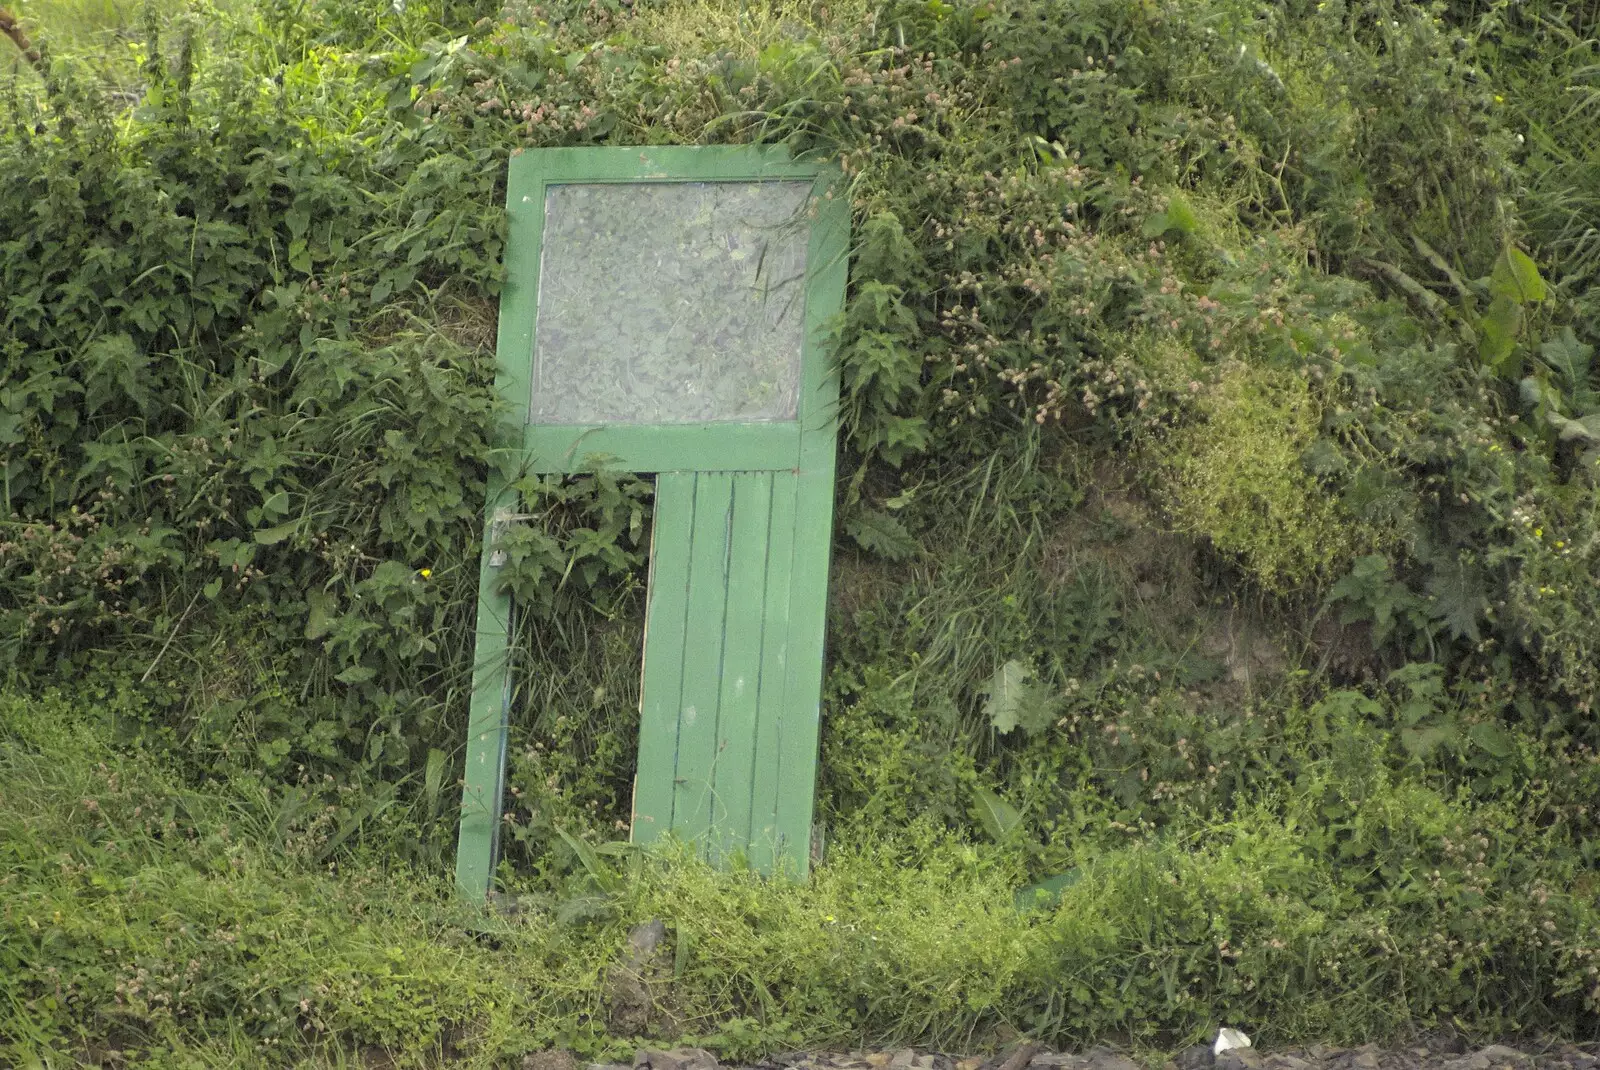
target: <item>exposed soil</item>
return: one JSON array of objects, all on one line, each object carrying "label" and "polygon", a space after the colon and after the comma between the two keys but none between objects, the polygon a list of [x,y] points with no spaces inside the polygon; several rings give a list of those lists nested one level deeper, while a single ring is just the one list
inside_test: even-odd
[{"label": "exposed soil", "polygon": [[[911,1049],[877,1052],[798,1052],[781,1055],[737,1070],[1596,1070],[1600,1065],[1600,1045],[1543,1041],[1470,1047],[1457,1037],[1427,1039],[1407,1047],[1383,1048],[1373,1044],[1355,1048],[1323,1047],[1266,1051],[1253,1048],[1234,1049],[1217,1056],[1207,1045],[1196,1045],[1161,1064],[1147,1057],[1142,1061],[1110,1048],[1099,1047],[1080,1052],[1053,1052],[1036,1044],[1023,1044],[999,1055],[966,1057]],[[668,1051],[639,1050],[633,1064],[596,1064],[588,1070],[728,1070],[706,1051],[679,1048]],[[531,1054],[524,1061],[525,1070],[551,1070],[551,1052]]]}]

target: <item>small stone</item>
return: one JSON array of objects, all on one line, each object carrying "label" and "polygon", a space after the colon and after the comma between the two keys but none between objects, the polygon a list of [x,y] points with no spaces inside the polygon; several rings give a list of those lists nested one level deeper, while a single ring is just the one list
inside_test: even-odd
[{"label": "small stone", "polygon": [[721,1070],[717,1059],[704,1049],[694,1048],[677,1048],[667,1051],[642,1049],[636,1054],[633,1066],[636,1070],[643,1068],[650,1070]]},{"label": "small stone", "polygon": [[1264,1060],[1260,1053],[1252,1047],[1230,1049],[1215,1057],[1214,1070],[1259,1070],[1263,1066]]},{"label": "small stone", "polygon": [[1141,1066],[1125,1055],[1107,1047],[1094,1047],[1084,1054],[1083,1063],[1085,1070],[1142,1070]]},{"label": "small stone", "polygon": [[564,1049],[552,1049],[524,1054],[521,1063],[522,1070],[578,1070],[578,1063],[572,1052]]},{"label": "small stone", "polygon": [[885,1066],[889,1063],[892,1056],[887,1052],[876,1052],[866,1055],[866,1061],[869,1066],[876,1068]]},{"label": "small stone", "polygon": [[979,1070],[985,1061],[982,1057],[969,1057],[958,1060],[955,1065],[955,1070]]},{"label": "small stone", "polygon": [[931,1055],[920,1055],[915,1058],[913,1064],[919,1070],[933,1070],[935,1063],[935,1058]]},{"label": "small stone", "polygon": [[1472,1058],[1486,1058],[1490,1065],[1523,1065],[1531,1062],[1531,1058],[1524,1053],[1506,1046],[1496,1044],[1480,1049]]},{"label": "small stone", "polygon": [[915,1051],[911,1049],[903,1049],[894,1053],[887,1066],[893,1070],[908,1070],[915,1065],[917,1056]]},{"label": "small stone", "polygon": [[1307,1070],[1311,1065],[1307,1060],[1288,1054],[1280,1053],[1266,1057],[1264,1064],[1267,1070]]},{"label": "small stone", "polygon": [[1029,1064],[1030,1068],[1039,1068],[1039,1070],[1059,1070],[1059,1068],[1079,1066],[1083,1061],[1079,1056],[1063,1053],[1046,1053],[1035,1056]]},{"label": "small stone", "polygon": [[642,965],[667,938],[667,930],[665,924],[658,919],[634,927],[629,931],[628,940],[631,958],[636,965]]},{"label": "small stone", "polygon": [[1178,1070],[1209,1070],[1215,1063],[1215,1056],[1211,1046],[1202,1042],[1185,1049],[1176,1056],[1174,1061]]},{"label": "small stone", "polygon": [[1379,1070],[1379,1057],[1376,1051],[1363,1049],[1356,1052],[1351,1059],[1349,1065],[1356,1070]]}]

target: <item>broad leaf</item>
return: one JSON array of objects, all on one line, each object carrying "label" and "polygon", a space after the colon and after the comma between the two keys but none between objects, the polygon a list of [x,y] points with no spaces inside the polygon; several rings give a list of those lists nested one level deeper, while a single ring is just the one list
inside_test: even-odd
[{"label": "broad leaf", "polygon": [[1590,370],[1594,347],[1579,341],[1571,326],[1566,326],[1556,338],[1544,342],[1540,347],[1540,354],[1546,364],[1563,379],[1569,390],[1575,390],[1586,385]]},{"label": "broad leaf", "polygon": [[1522,321],[1522,306],[1509,296],[1502,294],[1495,297],[1480,321],[1480,354],[1484,364],[1506,379],[1516,374],[1515,362],[1511,360]]},{"label": "broad leaf", "polygon": [[1490,292],[1496,299],[1504,297],[1518,304],[1530,304],[1542,302],[1547,297],[1547,286],[1532,259],[1518,249],[1508,245],[1497,260],[1490,279]]},{"label": "broad leaf", "polygon": [[1006,838],[1021,822],[1021,813],[992,792],[978,787],[974,791],[974,808],[979,822],[996,842],[1003,842]]},{"label": "broad leaf", "polygon": [[1400,733],[1400,739],[1403,747],[1410,755],[1420,760],[1425,760],[1432,756],[1439,748],[1453,741],[1454,733],[1451,728],[1439,726],[1418,728],[1405,728]]},{"label": "broad leaf", "polygon": [[1514,745],[1510,736],[1498,725],[1491,722],[1480,722],[1473,725],[1468,731],[1468,738],[1480,748],[1493,757],[1504,759],[1510,757],[1514,752]]}]

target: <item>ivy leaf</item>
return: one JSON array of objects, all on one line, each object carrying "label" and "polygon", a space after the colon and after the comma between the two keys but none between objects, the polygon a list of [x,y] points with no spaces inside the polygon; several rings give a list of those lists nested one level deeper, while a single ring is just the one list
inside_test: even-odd
[{"label": "ivy leaf", "polygon": [[983,712],[997,732],[1007,734],[1020,726],[1029,737],[1048,727],[1054,716],[1053,704],[1048,693],[1033,680],[1033,670],[1020,661],[1014,659],[1006,662],[998,669],[984,690],[987,696]]},{"label": "ivy leaf", "polygon": [[996,842],[1003,842],[1007,837],[1021,822],[1021,815],[1018,810],[992,792],[980,787],[974,789],[975,813],[979,822]]}]

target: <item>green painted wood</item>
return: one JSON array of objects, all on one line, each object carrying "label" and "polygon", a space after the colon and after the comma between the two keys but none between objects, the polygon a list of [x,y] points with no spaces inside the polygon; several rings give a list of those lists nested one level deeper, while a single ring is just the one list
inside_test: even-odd
[{"label": "green painted wood", "polygon": [[717,713],[721,691],[730,551],[733,476],[728,473],[698,473],[695,481],[693,530],[689,550],[689,581],[678,732],[672,831],[685,840],[703,840],[710,827],[713,773],[717,755]]},{"label": "green painted wood", "polygon": [[[512,609],[510,597],[496,591],[490,555],[486,550],[480,566],[480,596],[477,611],[472,698],[470,705],[457,859],[457,882],[463,891],[480,896],[488,889],[497,843],[499,808],[505,764],[504,750],[510,698],[508,656]],[[484,544],[491,542],[487,531]]]},{"label": "green painted wood", "polygon": [[[669,833],[698,841],[719,861],[743,852],[757,870],[803,876],[808,870],[815,783],[839,382],[829,354],[831,322],[843,306],[850,211],[835,168],[789,159],[782,147],[543,148],[514,155],[508,177],[509,238],[500,315],[497,386],[509,415],[489,511],[512,508],[503,487],[511,469],[570,473],[602,462],[624,471],[658,472],[633,830],[634,840],[647,843]],[[591,426],[530,425],[528,420],[547,186],[562,182],[747,181],[812,180],[800,386],[794,420]],[[457,880],[464,893],[482,898],[492,879],[510,705],[511,603],[496,592],[491,524],[483,562]]]},{"label": "green painted wood", "polygon": [[779,788],[780,736],[784,715],[788,646],[792,623],[789,611],[793,557],[797,479],[793,473],[774,473],[770,502],[769,537],[767,546],[763,629],[760,656],[760,690],[752,744],[749,809],[752,817],[746,853],[751,866],[762,872],[775,872],[778,861],[777,801]]},{"label": "green painted wood", "polygon": [[648,590],[641,707],[639,751],[632,816],[632,837],[636,842],[651,843],[666,834],[671,827],[678,748],[678,727],[686,635],[689,579],[689,552],[694,516],[695,472],[666,472],[657,478]]},{"label": "green painted wood", "polygon": [[[712,776],[711,818],[707,852],[715,862],[746,854],[751,832],[754,758],[761,679],[762,630],[769,611],[766,587],[767,562],[774,474],[763,472],[740,472],[733,475],[733,498],[729,537],[729,563],[724,620],[724,644]],[[787,472],[778,478],[792,478]]]},{"label": "green painted wood", "polygon": [[798,466],[802,433],[797,421],[776,421],[761,423],[690,424],[680,425],[575,427],[559,425],[529,425],[523,440],[531,468],[536,471],[569,473],[589,470],[601,461],[625,470],[660,471],[726,470],[736,465],[739,471],[793,470]]}]

